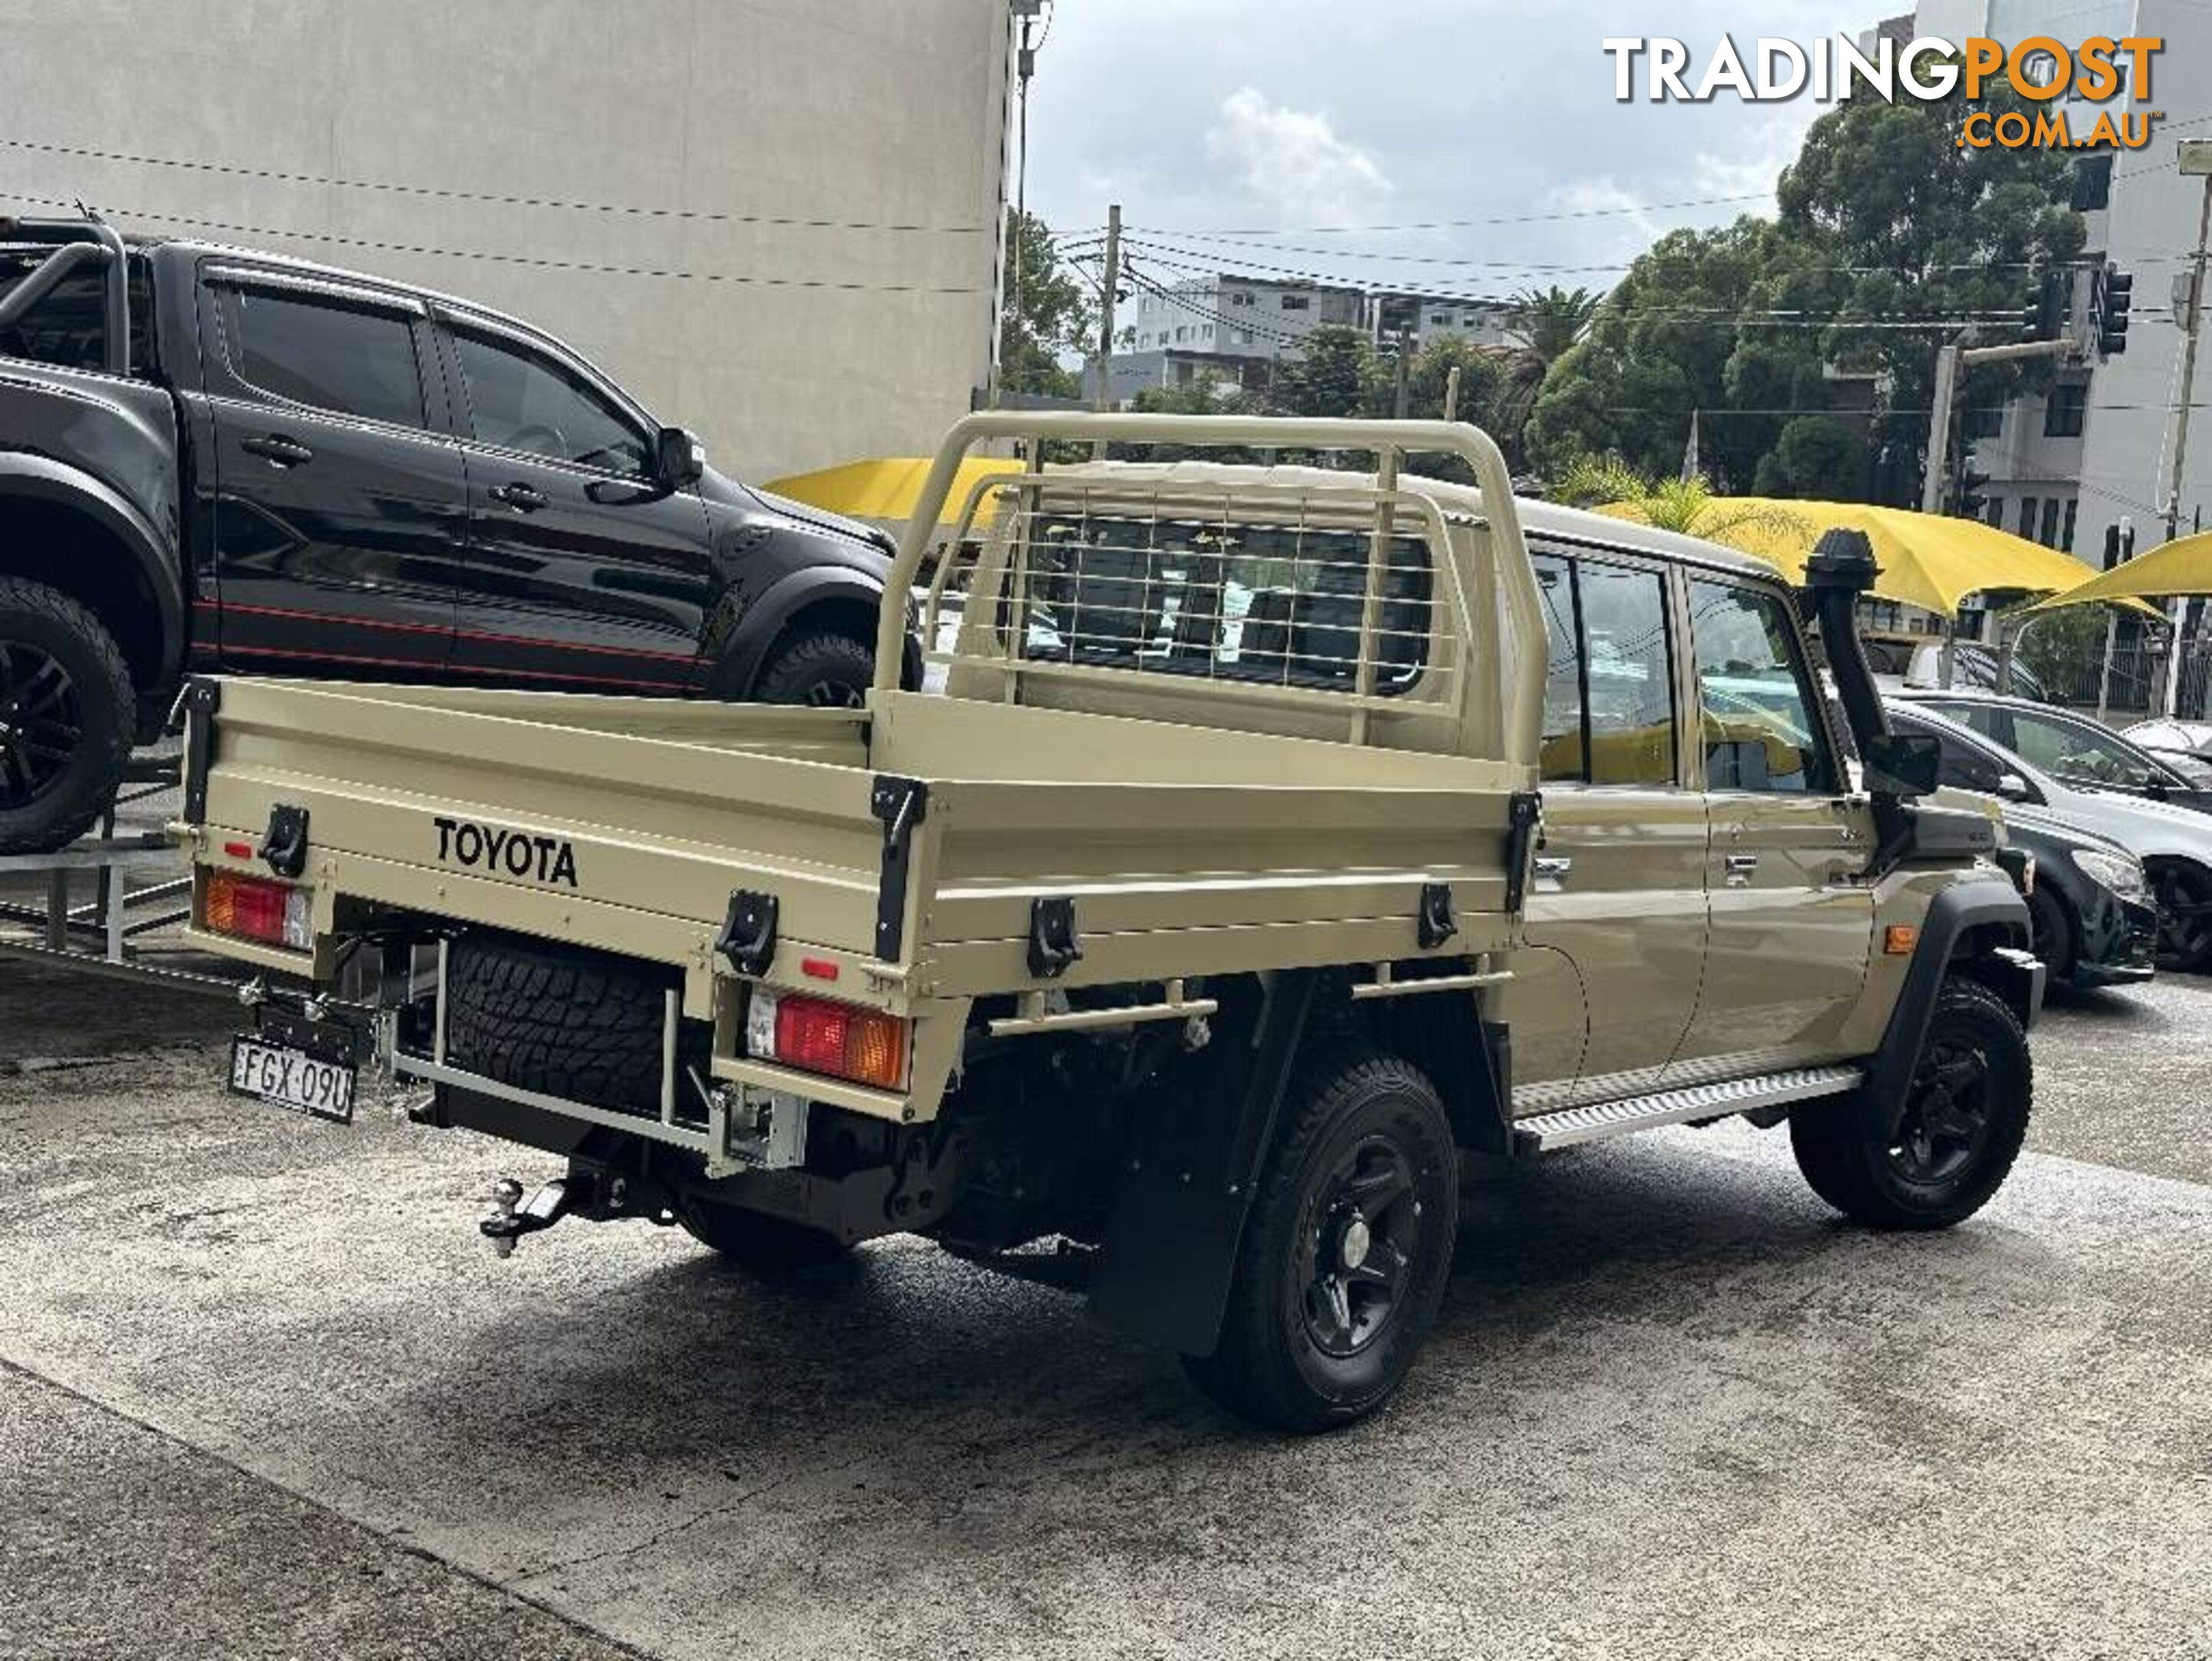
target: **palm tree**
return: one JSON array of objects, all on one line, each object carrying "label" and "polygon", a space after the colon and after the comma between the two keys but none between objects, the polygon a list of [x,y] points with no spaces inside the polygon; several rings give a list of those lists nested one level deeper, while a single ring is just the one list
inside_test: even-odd
[{"label": "palm tree", "polygon": [[1569,290],[1556,285],[1540,290],[1522,290],[1511,297],[1513,320],[1507,332],[1547,369],[1577,342],[1593,320],[1604,296],[1583,287]]},{"label": "palm tree", "polygon": [[1510,454],[1518,463],[1522,459],[1522,441],[1533,410],[1553,364],[1581,339],[1602,302],[1602,295],[1582,288],[1568,290],[1555,285],[1542,290],[1522,290],[1510,302],[1512,317],[1507,332],[1519,344],[1506,366],[1506,374],[1493,402],[1494,417]]},{"label": "palm tree", "polygon": [[1578,506],[1620,505],[1632,519],[1662,530],[1741,546],[1778,537],[1810,534],[1809,526],[1795,512],[1766,504],[1748,504],[1716,495],[1701,479],[1653,479],[1617,457],[1582,459],[1565,473],[1551,493],[1558,499]]}]

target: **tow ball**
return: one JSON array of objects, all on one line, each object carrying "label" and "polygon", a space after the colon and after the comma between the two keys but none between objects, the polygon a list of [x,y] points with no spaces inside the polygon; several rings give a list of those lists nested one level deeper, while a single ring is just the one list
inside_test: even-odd
[{"label": "tow ball", "polygon": [[520,1237],[548,1229],[568,1214],[573,1198],[567,1180],[552,1180],[538,1187],[524,1204],[522,1183],[507,1177],[497,1183],[493,1192],[495,1210],[480,1220],[479,1228],[498,1258],[512,1256]]}]

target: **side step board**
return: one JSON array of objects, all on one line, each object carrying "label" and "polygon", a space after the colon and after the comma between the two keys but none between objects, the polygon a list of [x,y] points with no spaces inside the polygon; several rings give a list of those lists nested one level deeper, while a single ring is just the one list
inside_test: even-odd
[{"label": "side step board", "polygon": [[1534,1153],[1611,1138],[1665,1125],[1729,1116],[1850,1091],[1861,1083],[1863,1071],[1856,1067],[1834,1066],[1771,1074],[1725,1082],[1681,1086],[1647,1095],[1559,1110],[1518,1120],[1514,1129],[1517,1153]]}]

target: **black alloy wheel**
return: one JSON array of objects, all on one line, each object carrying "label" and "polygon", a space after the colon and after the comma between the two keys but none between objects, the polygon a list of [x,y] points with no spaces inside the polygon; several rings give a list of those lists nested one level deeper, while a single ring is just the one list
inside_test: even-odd
[{"label": "black alloy wheel", "polygon": [[2212,873],[2186,863],[2167,863],[2153,867],[2150,876],[2158,918],[2157,966],[2172,970],[2193,971],[2212,967]]},{"label": "black alloy wheel", "polygon": [[84,736],[83,713],[76,683],[61,660],[34,643],[0,639],[0,810],[25,809],[52,791],[67,774]]}]

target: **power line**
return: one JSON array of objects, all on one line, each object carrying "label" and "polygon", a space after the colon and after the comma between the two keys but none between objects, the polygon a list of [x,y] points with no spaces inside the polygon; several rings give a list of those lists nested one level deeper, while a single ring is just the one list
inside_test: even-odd
[{"label": "power line", "polygon": [[700,222],[746,224],[788,228],[962,235],[983,234],[993,228],[978,225],[944,225],[834,220],[645,206],[495,193],[308,173],[112,151],[0,137],[0,148],[38,154],[175,169],[302,185],[356,189],[450,200]]},{"label": "power line", "polygon": [[1224,237],[1269,237],[1294,234],[1325,235],[1355,234],[1475,228],[1486,226],[1552,222],[1768,200],[1771,192],[1757,192],[1672,202],[1561,211],[1554,213],[1370,225],[1246,228],[1202,231],[1192,231],[1147,226],[1129,228],[1151,234],[1176,236],[1189,239]]},{"label": "power line", "polygon": [[[868,283],[839,280],[768,277],[744,273],[585,263],[484,251],[409,244],[195,218],[161,211],[112,205],[111,212],[130,218],[252,236],[295,240],[376,251],[468,259],[539,269],[720,283],[750,287],[956,296],[986,293],[980,287]],[[75,199],[21,195],[15,199],[46,206],[75,207]]]}]

